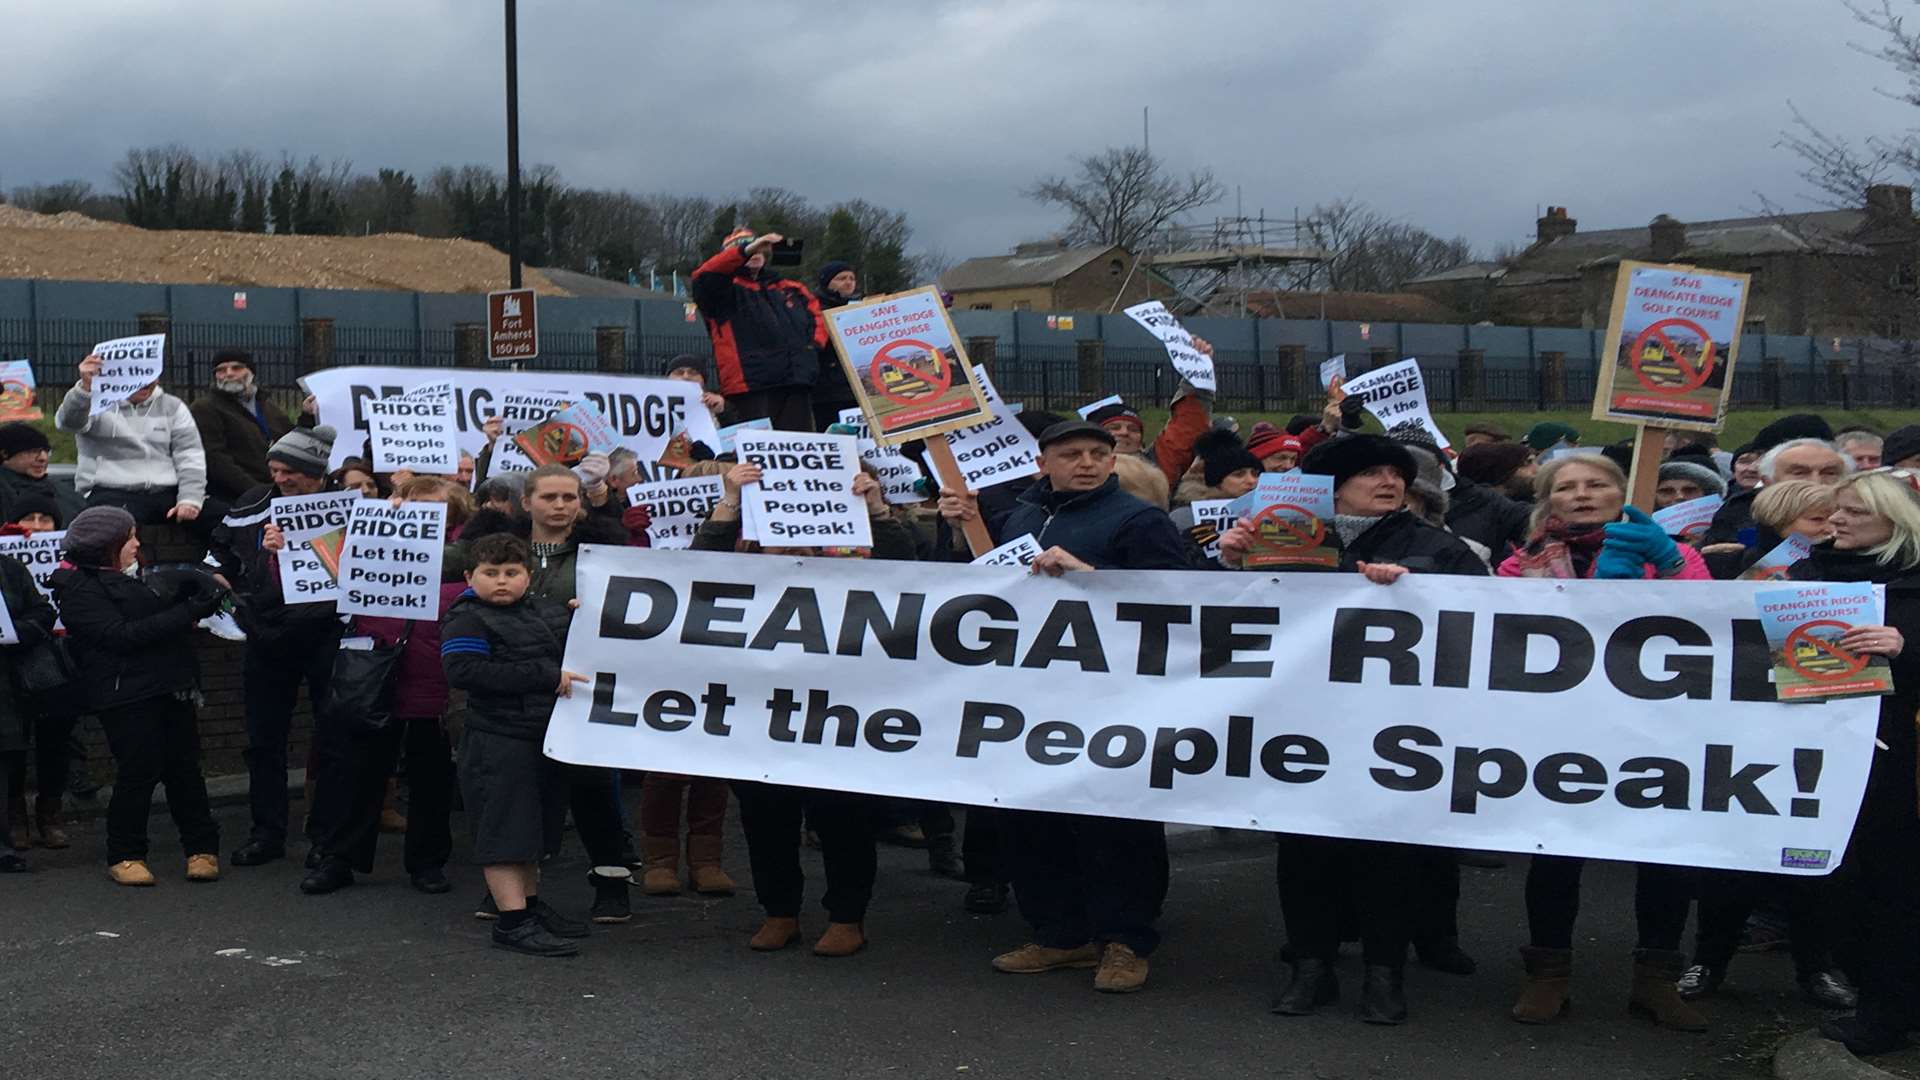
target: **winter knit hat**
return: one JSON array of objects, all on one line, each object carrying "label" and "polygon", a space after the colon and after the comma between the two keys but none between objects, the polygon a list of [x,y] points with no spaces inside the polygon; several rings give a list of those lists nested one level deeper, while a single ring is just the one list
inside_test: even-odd
[{"label": "winter knit hat", "polygon": [[309,429],[296,427],[272,445],[267,454],[268,462],[277,461],[309,476],[322,477],[327,474],[329,460],[336,433],[334,428],[323,424]]},{"label": "winter knit hat", "polygon": [[[1894,430],[1884,438],[1881,455],[1883,464],[1890,466],[1897,466],[1907,458],[1920,454],[1920,425],[1907,425]],[[0,426],[0,433],[4,433],[5,428]]]},{"label": "winter knit hat", "polygon": [[1469,447],[1462,451],[1456,465],[1458,475],[1483,485],[1498,486],[1509,478],[1529,460],[1533,451],[1523,442],[1493,442]]},{"label": "winter knit hat", "polygon": [[1799,438],[1812,438],[1830,442],[1833,438],[1832,428],[1822,417],[1812,414],[1792,414],[1781,418],[1763,427],[1747,447],[1753,451],[1763,453],[1782,443]]},{"label": "winter knit hat", "polygon": [[1307,474],[1332,476],[1336,489],[1360,473],[1377,466],[1386,465],[1398,471],[1410,486],[1419,477],[1419,467],[1412,452],[1399,443],[1382,435],[1368,434],[1351,434],[1331,439],[1315,446],[1301,463],[1301,471]]},{"label": "winter knit hat", "polygon": [[1579,430],[1562,422],[1544,421],[1535,424],[1528,429],[1522,440],[1525,444],[1536,452],[1544,451],[1563,441],[1574,444],[1579,438]]},{"label": "winter knit hat", "polygon": [[1287,451],[1299,452],[1302,447],[1301,440],[1269,425],[1257,425],[1249,438],[1247,448],[1254,457],[1263,461],[1275,454]]},{"label": "winter knit hat", "polygon": [[223,364],[230,363],[241,363],[251,371],[258,371],[254,360],[250,353],[237,348],[228,347],[216,351],[211,358],[211,366],[216,369]]},{"label": "winter knit hat", "polygon": [[854,270],[853,264],[843,261],[834,260],[823,264],[818,271],[817,277],[818,293],[824,294],[829,291],[831,281],[841,273]]},{"label": "winter knit hat", "polygon": [[1726,495],[1726,483],[1717,471],[1692,461],[1670,460],[1659,467],[1658,481],[1674,480],[1691,482],[1700,486],[1706,495]]},{"label": "winter knit hat", "polygon": [[135,519],[126,511],[114,506],[95,506],[82,511],[69,525],[61,546],[63,557],[73,565],[85,567],[111,567],[122,548],[135,531]]},{"label": "winter knit hat", "polygon": [[1194,450],[1203,462],[1203,480],[1209,488],[1217,488],[1227,476],[1247,468],[1258,474],[1262,469],[1261,459],[1253,453],[1231,431],[1215,430],[1200,437],[1194,444]]},{"label": "winter knit hat", "polygon": [[1116,402],[1097,408],[1087,416],[1087,420],[1104,428],[1111,421],[1118,420],[1129,423],[1137,429],[1144,431],[1144,424],[1136,411],[1124,403]]},{"label": "winter knit hat", "polygon": [[50,440],[39,429],[25,422],[11,422],[0,425],[0,459],[35,450],[51,450]]},{"label": "winter knit hat", "polygon": [[54,496],[33,492],[16,497],[12,502],[8,512],[7,523],[15,523],[32,514],[43,514],[54,521],[56,529],[60,527],[63,516]]}]

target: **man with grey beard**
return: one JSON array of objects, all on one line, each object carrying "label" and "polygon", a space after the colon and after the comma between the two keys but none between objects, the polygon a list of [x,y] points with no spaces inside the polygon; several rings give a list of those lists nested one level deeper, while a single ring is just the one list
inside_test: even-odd
[{"label": "man with grey beard", "polygon": [[[229,504],[252,489],[270,481],[266,457],[269,447],[297,425],[259,391],[254,359],[244,350],[225,348],[213,354],[213,389],[192,404],[191,413],[206,452],[208,496]],[[299,426],[311,426],[311,418],[303,414]]]}]

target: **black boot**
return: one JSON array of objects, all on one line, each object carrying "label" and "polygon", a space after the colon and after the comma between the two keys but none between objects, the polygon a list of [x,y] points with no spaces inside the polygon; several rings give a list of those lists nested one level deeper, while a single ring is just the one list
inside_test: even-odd
[{"label": "black boot", "polygon": [[1404,1023],[1407,1018],[1407,1008],[1403,988],[1404,970],[1401,966],[1366,965],[1360,997],[1360,1019],[1368,1024],[1393,1025]]},{"label": "black boot", "polygon": [[1002,883],[992,882],[980,882],[972,885],[967,891],[963,900],[964,909],[969,913],[988,915],[1003,913],[1008,907],[1008,886]]},{"label": "black boot", "polygon": [[955,837],[952,833],[930,835],[927,839],[927,847],[930,870],[936,876],[960,880],[965,878],[964,868]]},{"label": "black boot", "polygon": [[630,872],[625,866],[594,867],[587,876],[596,896],[590,910],[590,920],[597,924],[623,924],[631,920],[630,891]]},{"label": "black boot", "polygon": [[1476,962],[1460,948],[1457,937],[1446,937],[1415,943],[1415,952],[1421,963],[1434,970],[1453,975],[1465,976],[1474,974],[1477,968]]},{"label": "black boot", "polygon": [[344,861],[324,857],[299,883],[300,891],[310,895],[325,895],[354,884],[354,875],[350,866]]},{"label": "black boot", "polygon": [[1339,993],[1337,979],[1329,963],[1320,959],[1301,958],[1293,961],[1290,981],[1274,1001],[1271,1011],[1277,1014],[1298,1016],[1311,1015],[1317,1008],[1337,1001]]}]

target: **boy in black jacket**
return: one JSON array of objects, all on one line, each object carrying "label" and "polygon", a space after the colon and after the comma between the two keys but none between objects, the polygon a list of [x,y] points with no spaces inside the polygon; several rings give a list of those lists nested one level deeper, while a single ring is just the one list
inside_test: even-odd
[{"label": "boy in black jacket", "polygon": [[538,864],[545,834],[565,811],[567,788],[561,767],[543,756],[542,743],[555,697],[570,696],[572,684],[586,679],[560,668],[569,612],[565,607],[529,598],[531,552],[524,540],[500,533],[480,538],[472,547],[467,589],[443,618],[442,657],[449,685],[468,692],[468,717],[459,762],[460,781],[473,835],[474,852],[500,916],[492,934],[495,946],[539,956],[573,956],[579,949],[570,939],[587,936],[587,924],[564,917],[538,897]]}]

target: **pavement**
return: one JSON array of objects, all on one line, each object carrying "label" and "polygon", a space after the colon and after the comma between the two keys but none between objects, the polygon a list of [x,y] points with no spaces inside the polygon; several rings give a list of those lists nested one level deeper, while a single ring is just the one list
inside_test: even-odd
[{"label": "pavement", "polygon": [[[1744,1080],[1774,1075],[1776,1049],[1820,1018],[1796,996],[1786,954],[1741,955],[1723,992],[1707,1004],[1715,1026],[1704,1036],[1657,1030],[1624,1014],[1632,926],[1631,867],[1597,863],[1587,871],[1572,1015],[1551,1027],[1524,1027],[1506,1018],[1518,981],[1524,858],[1501,870],[1464,870],[1461,941],[1482,969],[1466,979],[1409,968],[1410,1023],[1393,1029],[1363,1026],[1352,1012],[1360,962],[1342,958],[1343,1001],[1308,1019],[1270,1015],[1280,937],[1271,843],[1258,836],[1189,829],[1176,837],[1173,881],[1148,988],[1128,997],[1095,995],[1089,971],[1010,977],[990,970],[989,958],[1026,940],[1018,915],[968,916],[959,906],[964,885],[930,875],[923,852],[886,846],[864,954],[823,961],[802,947],[766,956],[745,947],[759,919],[737,830],[731,834],[726,866],[743,887],[732,899],[634,897],[634,922],[596,930],[578,959],[540,961],[488,948],[489,925],[471,917],[482,883],[460,840],[448,897],[412,892],[398,864],[398,838],[384,839],[377,873],[330,897],[301,896],[297,861],[228,870],[220,883],[187,884],[171,822],[154,817],[155,889],[119,889],[105,879],[99,818],[76,820],[72,850],[33,853],[34,874],[0,877],[0,1058],[10,1076],[41,1078],[490,1077],[875,1078],[879,1077],[1136,1078],[1255,1076],[1294,1080],[1382,1078]],[[572,837],[542,891],[563,910],[583,915],[591,893]],[[808,851],[808,940],[823,928],[818,854]],[[244,807],[218,810],[228,850],[246,833]],[[1902,1054],[1876,1063],[1898,1075],[1920,1076],[1920,1060]],[[1806,1053],[1833,1068],[1859,1064],[1820,1043]],[[1792,1080],[1838,1080],[1861,1073],[1789,1071]]]}]

